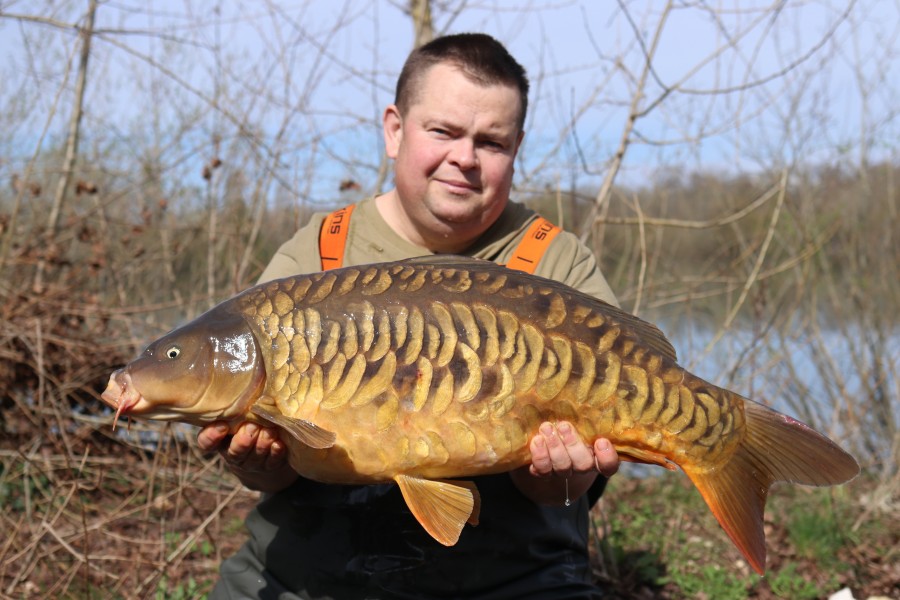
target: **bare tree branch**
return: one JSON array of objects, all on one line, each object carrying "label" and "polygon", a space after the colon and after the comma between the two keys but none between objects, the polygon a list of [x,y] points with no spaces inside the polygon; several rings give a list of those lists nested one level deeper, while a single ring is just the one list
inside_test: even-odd
[{"label": "bare tree branch", "polygon": [[[78,149],[80,126],[83,114],[83,107],[88,65],[93,28],[97,7],[97,0],[89,0],[89,4],[85,27],[80,31],[81,43],[81,51],[75,91],[75,103],[70,120],[65,155],[61,171],[61,175],[49,216],[47,228],[48,234],[51,239],[55,237],[59,224],[59,218],[74,169]],[[38,263],[33,286],[33,290],[39,293],[43,290],[43,282],[46,260],[42,257]]]}]

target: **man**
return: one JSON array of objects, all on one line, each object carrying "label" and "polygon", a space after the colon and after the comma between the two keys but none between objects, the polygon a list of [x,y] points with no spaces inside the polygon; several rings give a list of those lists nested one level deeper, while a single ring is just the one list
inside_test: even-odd
[{"label": "man", "polygon": [[[482,497],[480,525],[465,528],[456,547],[445,547],[432,540],[409,513],[395,485],[329,486],[301,478],[285,463],[285,448],[274,431],[246,423],[229,439],[226,428],[213,425],[202,430],[197,441],[204,450],[218,449],[243,484],[268,494],[246,520],[252,537],[236,555],[225,562],[211,598],[425,598],[594,598],[600,594],[591,584],[587,552],[588,509],[602,492],[605,480],[619,468],[617,454],[606,439],[587,446],[568,423],[544,423],[530,445],[533,464],[508,474],[475,478]],[[495,39],[480,33],[442,37],[411,53],[399,78],[395,102],[382,115],[386,152],[395,163],[395,189],[356,205],[342,251],[344,266],[400,259],[432,253],[456,253],[507,263],[537,215],[509,200],[515,158],[523,138],[528,86],[524,70]],[[565,231],[555,237],[535,271],[612,302],[616,301],[589,251]],[[324,215],[318,215],[282,247],[262,275],[262,281],[321,269],[322,257],[317,251]]]}]

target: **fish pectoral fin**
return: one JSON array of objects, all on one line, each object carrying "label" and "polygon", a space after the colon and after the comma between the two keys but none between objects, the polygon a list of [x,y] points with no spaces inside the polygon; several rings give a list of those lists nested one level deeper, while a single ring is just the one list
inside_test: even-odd
[{"label": "fish pectoral fin", "polygon": [[314,449],[325,449],[333,447],[337,437],[335,433],[322,428],[307,420],[288,417],[258,404],[251,406],[250,412],[266,422],[284,430],[298,441]]},{"label": "fish pectoral fin", "polygon": [[620,460],[637,463],[650,464],[657,465],[673,471],[677,470],[677,466],[662,455],[657,453],[642,449],[628,446],[620,446],[616,445],[615,448]]},{"label": "fish pectoral fin", "polygon": [[480,497],[474,483],[470,481],[440,480],[431,480],[408,475],[400,474],[395,479],[408,506],[415,517],[430,535],[445,546],[452,546],[456,544],[466,523],[477,525],[480,508]]}]

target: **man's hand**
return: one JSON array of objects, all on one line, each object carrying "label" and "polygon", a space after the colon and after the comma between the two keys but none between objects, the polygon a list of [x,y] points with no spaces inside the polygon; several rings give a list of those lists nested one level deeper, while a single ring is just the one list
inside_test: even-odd
[{"label": "man's hand", "polygon": [[532,464],[512,472],[513,481],[524,494],[536,502],[543,504],[557,505],[564,504],[566,500],[573,501],[585,493],[593,483],[598,473],[608,478],[617,472],[619,464],[618,455],[610,442],[603,438],[596,440],[592,447],[585,444],[571,424],[563,420],[555,425],[548,422],[542,424],[538,433],[531,441]]},{"label": "man's hand", "polygon": [[274,428],[262,427],[254,423],[245,422],[241,424],[233,435],[229,435],[226,423],[214,423],[203,428],[198,435],[198,447],[205,452],[216,451],[224,458],[229,469],[249,488],[265,492],[274,493],[287,487],[297,479],[298,475],[287,463],[287,450]]},{"label": "man's hand", "polygon": [[619,460],[616,452],[611,443],[605,438],[598,438],[592,448],[584,443],[570,422],[562,421],[555,426],[547,421],[541,425],[539,432],[532,440],[530,446],[532,457],[532,463],[529,468],[530,473],[537,477],[559,476],[570,477],[576,474],[599,473],[608,478],[617,472],[619,465]]}]

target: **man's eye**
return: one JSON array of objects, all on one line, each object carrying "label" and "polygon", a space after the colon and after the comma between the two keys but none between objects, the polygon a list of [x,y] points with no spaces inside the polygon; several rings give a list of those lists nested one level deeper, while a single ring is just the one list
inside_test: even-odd
[{"label": "man's eye", "polygon": [[481,142],[482,146],[489,149],[494,150],[502,151],[505,147],[502,143],[496,141],[490,140],[485,140]]}]

